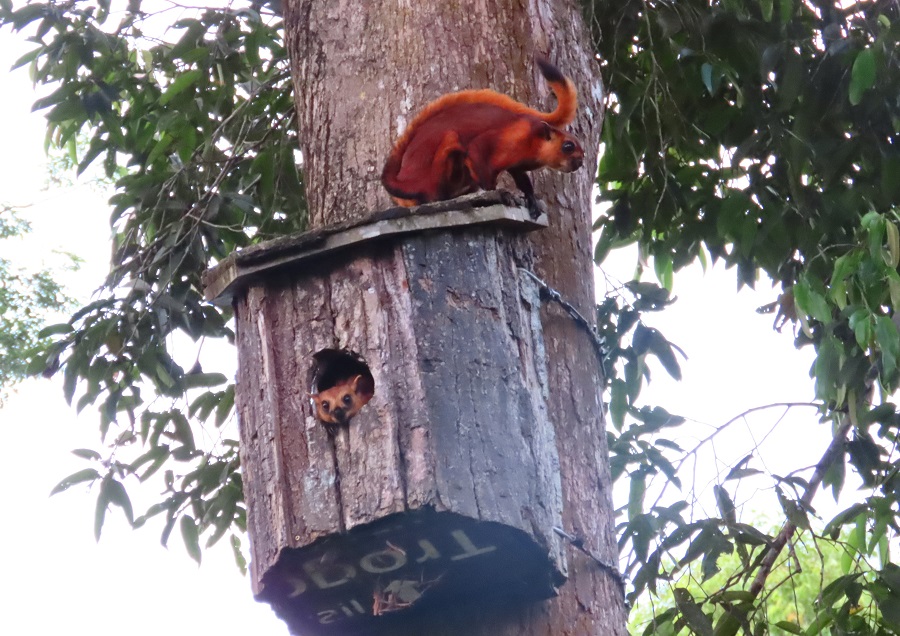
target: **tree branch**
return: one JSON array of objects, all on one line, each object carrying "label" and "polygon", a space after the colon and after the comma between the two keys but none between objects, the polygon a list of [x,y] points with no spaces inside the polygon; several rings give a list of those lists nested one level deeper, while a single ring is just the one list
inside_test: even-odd
[{"label": "tree branch", "polygon": [[[852,425],[849,416],[835,433],[834,437],[817,465],[813,475],[801,499],[802,507],[808,507],[822,482],[828,469],[843,450],[846,438]],[[750,592],[755,600],[764,586],[767,578],[777,558],[796,530],[796,525],[788,520],[774,540],[769,546],[765,555],[761,560],[757,574],[750,588]]]}]

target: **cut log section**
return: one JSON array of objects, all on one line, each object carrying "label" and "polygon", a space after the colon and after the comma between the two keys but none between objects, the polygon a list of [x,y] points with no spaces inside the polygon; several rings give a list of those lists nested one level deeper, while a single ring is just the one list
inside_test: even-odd
[{"label": "cut log section", "polygon": [[[209,299],[234,303],[239,361],[236,396],[240,427],[242,471],[252,550],[251,572],[256,596],[272,604],[293,630],[308,634],[375,634],[405,613],[446,604],[499,598],[529,601],[550,597],[566,577],[564,549],[552,528],[562,526],[562,501],[557,442],[547,411],[547,377],[538,288],[519,268],[531,266],[527,232],[546,225],[499,193],[487,193],[412,210],[393,209],[362,222],[282,239],[236,253],[206,275]],[[346,375],[369,374],[375,394],[346,426],[320,422],[309,396]]]}]

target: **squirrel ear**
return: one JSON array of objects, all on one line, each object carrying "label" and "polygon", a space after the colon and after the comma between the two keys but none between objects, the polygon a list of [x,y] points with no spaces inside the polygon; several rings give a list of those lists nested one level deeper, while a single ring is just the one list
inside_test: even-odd
[{"label": "squirrel ear", "polygon": [[374,394],[374,382],[372,378],[361,374],[355,376],[350,382],[355,393],[370,396]]},{"label": "squirrel ear", "polygon": [[552,128],[547,122],[541,121],[537,123],[538,128],[537,133],[540,136],[549,141],[552,137]]}]

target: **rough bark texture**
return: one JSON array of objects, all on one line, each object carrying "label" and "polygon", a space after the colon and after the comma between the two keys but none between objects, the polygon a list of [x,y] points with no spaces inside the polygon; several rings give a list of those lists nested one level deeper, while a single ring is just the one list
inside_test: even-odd
[{"label": "rough bark texture", "polygon": [[[552,99],[531,58],[535,52],[545,53],[575,82],[580,98],[579,116],[570,129],[584,141],[586,169],[569,175],[540,173],[535,180],[536,192],[549,209],[550,227],[527,237],[535,256],[534,271],[588,316],[592,315],[593,297],[590,228],[590,194],[602,115],[602,90],[577,3],[571,0],[505,0],[489,3],[288,0],[285,9],[286,31],[292,62],[312,227],[358,218],[389,203],[378,179],[392,141],[420,108],[443,93],[464,88],[491,87],[535,106],[552,107]],[[543,308],[542,319],[548,371],[546,408],[553,425],[560,462],[563,527],[610,563],[616,560],[609,474],[601,405],[599,364],[585,334],[555,308]],[[373,408],[383,423],[362,420],[346,439],[336,439],[337,461],[371,465],[374,471],[345,498],[322,497],[315,514],[303,518],[286,511],[285,524],[255,530],[275,534],[297,527],[311,536],[340,524],[351,525],[371,515],[402,509],[403,503],[435,498],[434,476],[428,475],[431,449],[420,426],[400,427],[397,421],[422,422],[426,394],[416,369],[397,368],[379,386],[382,392]],[[291,342],[293,333],[314,329],[339,315],[334,331],[341,347],[367,343],[417,348],[419,335],[411,325],[403,326],[409,340],[400,345],[385,336],[404,316],[377,314],[378,297],[397,293],[404,268],[416,268],[417,258],[447,258],[441,250],[411,246],[404,256],[373,254],[371,264],[328,286],[324,280],[306,289],[253,289],[239,312],[239,327],[247,329],[245,309],[262,312],[260,339],[272,343],[280,331]],[[569,580],[554,601],[472,617],[461,609],[457,615],[421,619],[424,623],[395,634],[625,634],[623,600],[614,580],[586,557],[574,551],[569,554]],[[306,445],[287,445],[279,452],[317,466],[329,461],[327,436],[303,411],[302,387],[281,387],[267,381],[253,388],[274,409],[291,409],[292,420],[309,428]],[[327,487],[328,471],[312,469],[303,482],[291,482],[273,466],[257,467],[276,482],[309,494]],[[297,315],[276,315],[265,310],[276,294],[294,295],[280,303],[319,308],[311,324],[297,324]],[[264,368],[304,364],[305,351],[277,351],[271,348],[257,353]],[[244,435],[259,435],[259,443],[278,443],[278,424],[267,420],[264,427]],[[484,298],[450,300],[440,311],[462,301],[496,321]],[[489,495],[471,493],[469,505],[480,512]],[[446,409],[462,408],[461,401],[448,392]],[[320,341],[308,345],[326,347],[339,343]],[[266,497],[281,497],[274,485]],[[409,439],[394,435],[402,428]],[[489,279],[471,282],[488,286]]]}]

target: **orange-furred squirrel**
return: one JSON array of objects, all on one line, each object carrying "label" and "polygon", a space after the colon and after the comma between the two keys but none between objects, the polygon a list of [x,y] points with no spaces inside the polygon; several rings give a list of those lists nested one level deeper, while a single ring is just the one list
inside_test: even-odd
[{"label": "orange-furred squirrel", "polygon": [[371,379],[361,375],[357,375],[341,380],[333,386],[310,396],[316,407],[317,416],[323,423],[343,425],[348,423],[373,396],[374,390]]},{"label": "orange-furred squirrel", "polygon": [[383,169],[382,181],[387,191],[399,205],[408,206],[452,198],[481,189],[495,190],[498,177],[504,171],[509,172],[518,188],[523,192],[533,213],[539,210],[528,171],[545,167],[564,172],[574,171],[582,165],[584,153],[578,141],[560,129],[574,119],[577,106],[577,95],[573,83],[546,59],[538,58],[537,63],[557,98],[557,108],[549,113],[540,112],[492,90],[468,90],[445,95],[427,105],[411,122],[394,146]]}]

